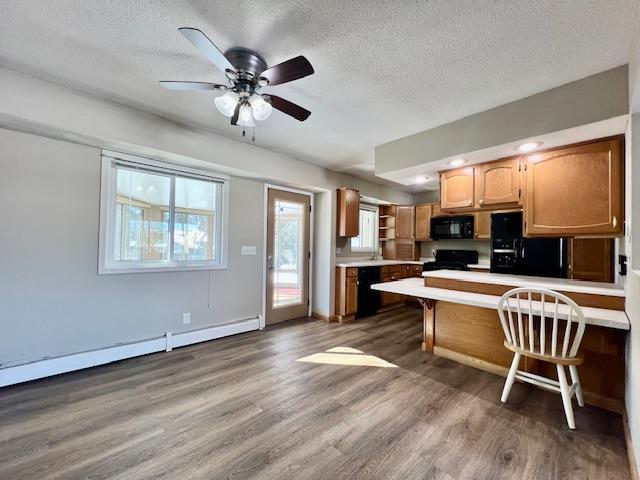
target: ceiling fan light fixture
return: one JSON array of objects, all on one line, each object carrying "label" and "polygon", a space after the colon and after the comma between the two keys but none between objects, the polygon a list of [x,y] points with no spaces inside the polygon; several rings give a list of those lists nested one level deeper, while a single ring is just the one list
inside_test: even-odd
[{"label": "ceiling fan light fixture", "polygon": [[252,108],[253,112],[253,117],[258,121],[262,121],[267,119],[271,115],[272,111],[272,107],[270,103],[264,100],[262,96],[257,94],[253,94],[249,99],[249,102]]},{"label": "ceiling fan light fixture", "polygon": [[239,96],[236,92],[230,91],[223,95],[215,98],[214,102],[216,106],[220,113],[227,117],[232,117],[234,113],[237,104],[239,100]]},{"label": "ceiling fan light fixture", "polygon": [[237,125],[244,127],[254,127],[255,125],[253,118],[253,110],[250,104],[245,103],[240,107]]}]

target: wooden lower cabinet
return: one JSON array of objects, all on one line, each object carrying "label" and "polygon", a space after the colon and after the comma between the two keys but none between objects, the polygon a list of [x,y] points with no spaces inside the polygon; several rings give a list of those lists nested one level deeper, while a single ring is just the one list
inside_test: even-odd
[{"label": "wooden lower cabinet", "polygon": [[[402,269],[403,265],[393,265],[391,266],[385,266],[381,267],[381,282],[388,282],[398,280],[402,278]],[[391,305],[400,303],[402,300],[402,296],[398,294],[386,292],[381,292],[381,306],[384,307]]]},{"label": "wooden lower cabinet", "polygon": [[[504,336],[496,310],[439,301],[435,303],[435,312],[433,340],[433,353],[486,371],[505,376],[513,358],[513,353],[504,347]],[[620,413],[624,405],[625,339],[626,335],[625,331],[591,325],[587,325],[579,353],[584,356],[584,363],[578,367],[581,382],[586,402],[612,411]],[[556,378],[555,365],[523,357],[520,366],[521,370]]]},{"label": "wooden lower cabinet", "polygon": [[[354,320],[358,307],[358,267],[336,267],[335,304],[336,317],[340,323]],[[388,282],[413,277],[421,277],[422,273],[422,264],[399,264],[397,265],[386,265],[381,267],[381,282]],[[402,295],[384,292],[381,292],[381,307],[386,308],[390,306],[400,306],[405,301],[415,306],[420,305],[411,297],[406,297]]]},{"label": "wooden lower cabinet", "polygon": [[354,267],[337,267],[336,272],[336,294],[335,296],[336,314],[340,322],[353,320],[357,311],[358,299],[358,268]]}]

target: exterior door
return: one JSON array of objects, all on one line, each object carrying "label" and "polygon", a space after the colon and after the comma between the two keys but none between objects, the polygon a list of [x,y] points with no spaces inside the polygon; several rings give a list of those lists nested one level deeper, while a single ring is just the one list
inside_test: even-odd
[{"label": "exterior door", "polygon": [[269,188],[268,193],[267,232],[267,245],[266,314],[265,323],[269,325],[308,315],[309,299],[310,225],[310,197],[306,195]]}]

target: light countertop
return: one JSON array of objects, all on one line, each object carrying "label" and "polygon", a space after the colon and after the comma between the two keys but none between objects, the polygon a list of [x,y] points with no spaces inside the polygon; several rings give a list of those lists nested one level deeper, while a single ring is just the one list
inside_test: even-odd
[{"label": "light countertop", "polygon": [[[453,290],[429,287],[425,287],[422,279],[413,277],[396,281],[375,284],[370,287],[375,290],[406,295],[421,298],[444,301],[484,308],[496,309],[500,296],[472,293]],[[587,307],[582,307],[587,324],[595,325],[624,330],[630,330],[630,323],[624,311]],[[532,305],[533,315],[539,315],[541,311],[541,301],[533,301]],[[545,301],[545,312],[553,311],[554,305]],[[559,318],[566,318],[566,311],[559,309]],[[515,312],[516,307],[514,302],[513,308]]]},{"label": "light countertop", "polygon": [[374,266],[397,265],[409,264],[416,265],[422,265],[426,261],[431,261],[429,260],[412,261],[406,260],[386,260],[382,259],[378,260],[365,260],[349,259],[344,261],[335,263],[337,267],[361,267]]},{"label": "light countertop", "polygon": [[490,264],[488,263],[479,263],[475,264],[468,264],[467,266],[470,268],[480,269],[487,270],[487,271],[490,270]]},{"label": "light countertop", "polygon": [[422,277],[438,278],[479,283],[504,285],[514,287],[524,287],[543,288],[559,291],[621,297],[625,297],[625,290],[619,285],[612,283],[596,282],[556,278],[515,275],[485,272],[460,271],[448,270],[436,270],[438,271],[422,272]]}]

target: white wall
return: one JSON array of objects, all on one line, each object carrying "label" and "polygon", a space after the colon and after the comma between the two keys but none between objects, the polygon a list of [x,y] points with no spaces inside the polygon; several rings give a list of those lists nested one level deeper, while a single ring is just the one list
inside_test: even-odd
[{"label": "white wall", "polygon": [[[0,300],[3,332],[0,336],[0,363],[20,362],[114,345],[163,335],[166,330],[177,332],[256,316],[261,313],[262,271],[259,256],[240,256],[240,245],[255,245],[262,251],[263,184],[233,177],[230,182],[229,269],[210,272],[202,271],[109,275],[97,275],[100,177],[100,149],[7,130],[0,130],[0,219]],[[182,312],[191,312],[191,325],[182,325]]]},{"label": "white wall", "polygon": [[625,65],[506,104],[379,146],[375,148],[375,170],[377,174],[386,173],[492,147],[606,120],[628,113],[628,69]]},{"label": "white wall", "polygon": [[640,10],[637,15],[636,30],[632,46],[629,68],[630,125],[627,131],[626,140],[627,144],[626,167],[625,171],[626,179],[626,222],[629,227],[625,243],[625,253],[630,259],[629,266],[630,270],[626,279],[626,311],[631,323],[631,330],[628,337],[627,346],[625,407],[626,409],[636,462],[640,462],[640,26]]},{"label": "white wall", "polygon": [[631,117],[631,124],[626,139],[631,148],[627,150],[626,165],[627,186],[626,220],[631,227],[627,235],[625,249],[626,255],[630,257],[628,274],[625,280],[626,298],[625,309],[631,323],[631,330],[627,340],[626,385],[625,404],[636,460],[640,462],[640,243],[640,222],[638,218],[640,210],[640,113],[634,113]]}]

